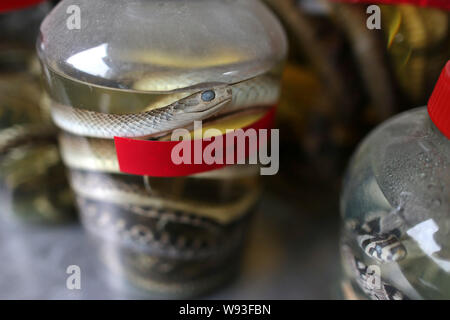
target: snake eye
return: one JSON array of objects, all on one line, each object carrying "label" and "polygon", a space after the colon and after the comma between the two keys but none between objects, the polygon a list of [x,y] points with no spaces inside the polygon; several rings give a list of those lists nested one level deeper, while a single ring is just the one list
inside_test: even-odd
[{"label": "snake eye", "polygon": [[201,99],[205,102],[209,102],[215,99],[216,96],[214,91],[212,90],[207,90],[209,91],[204,91],[201,95]]}]

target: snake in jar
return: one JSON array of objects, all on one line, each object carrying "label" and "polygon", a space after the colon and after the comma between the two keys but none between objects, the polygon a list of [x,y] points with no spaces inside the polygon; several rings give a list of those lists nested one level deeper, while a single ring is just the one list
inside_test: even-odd
[{"label": "snake in jar", "polygon": [[397,262],[404,259],[407,254],[406,248],[399,239],[395,231],[384,233],[380,232],[380,217],[373,217],[361,225],[355,221],[350,221],[347,227],[356,235],[356,239],[359,246],[367,256],[381,263]]},{"label": "snake in jar", "polygon": [[[52,117],[57,126],[67,132],[77,135],[95,138],[112,139],[117,136],[122,137],[145,137],[170,131],[188,125],[197,120],[204,120],[218,113],[240,111],[257,106],[273,106],[277,101],[279,94],[278,82],[270,76],[262,76],[231,85],[225,84],[211,84],[212,88],[200,91],[166,106],[157,108],[150,106],[144,112],[133,114],[110,114],[66,106],[53,101],[51,112]],[[195,86],[200,88],[209,86],[209,84]]]},{"label": "snake in jar", "polygon": [[[80,200],[78,202],[83,212],[88,212],[103,219],[113,219],[117,212],[128,211],[133,214],[124,216],[127,231],[136,229],[143,230],[146,223],[141,219],[168,219],[169,225],[185,228],[199,228],[205,232],[212,232],[217,229],[221,235],[226,234],[224,230],[245,218],[256,202],[260,188],[252,182],[252,177],[258,174],[259,167],[246,165],[229,166],[222,169],[173,180],[175,190],[177,181],[184,184],[187,179],[203,179],[211,181],[217,180],[234,188],[242,184],[248,185],[239,196],[221,203],[212,203],[208,200],[193,200],[168,193],[162,194],[152,183],[161,180],[144,176],[128,179],[120,172],[113,138],[117,136],[161,140],[167,139],[170,131],[179,128],[189,128],[194,121],[205,120],[205,124],[220,123],[228,118],[239,119],[248,114],[259,117],[276,104],[279,96],[279,87],[277,78],[269,74],[232,84],[224,83],[196,85],[192,91],[197,91],[165,106],[148,106],[142,113],[126,114],[108,114],[86,109],[76,108],[51,101],[51,115],[55,123],[62,131],[59,135],[60,149],[63,160],[67,167],[71,169],[69,175],[71,185]],[[224,252],[225,243],[217,244],[203,252]],[[95,233],[108,234],[107,229],[97,227],[98,222],[87,223],[95,229]],[[171,247],[176,257],[183,257],[183,250],[175,250]],[[160,239],[149,243],[154,247],[160,245]],[[206,221],[200,225],[197,219],[188,218],[193,216]],[[148,230],[148,237],[160,231]],[[172,239],[173,244],[178,243],[181,239]],[[201,252],[196,250],[194,255],[198,258]],[[93,201],[99,205],[86,205]]]},{"label": "snake in jar", "polygon": [[[199,226],[186,217],[196,216],[219,226],[226,226],[242,218],[252,208],[258,197],[257,185],[234,202],[210,205],[179,199],[168,199],[154,192],[148,182],[149,177],[142,177],[141,183],[127,183],[119,180],[121,176],[116,155],[113,136],[136,137],[157,135],[179,127],[185,127],[195,120],[203,120],[215,116],[216,122],[232,113],[239,116],[244,112],[255,110],[260,113],[276,104],[279,94],[277,79],[271,76],[265,75],[230,85],[222,84],[204,85],[203,89],[164,107],[149,106],[147,111],[137,114],[118,114],[114,115],[74,108],[51,101],[51,111],[54,122],[63,130],[59,136],[61,154],[64,162],[71,169],[70,182],[74,191],[82,197],[99,203],[106,202],[119,207],[125,203],[131,204],[135,215],[148,218],[140,212],[151,210],[163,218],[174,216],[173,211],[183,214],[171,223],[213,230],[206,224]],[[32,139],[51,138],[55,133],[53,128],[16,126],[6,131],[0,138],[0,154]],[[239,165],[195,175],[188,179],[215,179],[226,182],[235,179],[245,179],[258,174],[259,167]],[[128,220],[130,232],[142,224]],[[103,218],[102,206],[91,206]],[[178,254],[182,255],[183,250],[179,250]],[[81,201],[82,210],[85,202]],[[215,251],[222,250],[215,247]]]},{"label": "snake in jar", "polygon": [[409,298],[398,289],[384,281],[381,277],[371,265],[371,268],[355,256],[349,246],[344,243],[341,247],[341,251],[344,261],[349,268],[353,279],[364,293],[370,298],[374,300],[409,300]]}]

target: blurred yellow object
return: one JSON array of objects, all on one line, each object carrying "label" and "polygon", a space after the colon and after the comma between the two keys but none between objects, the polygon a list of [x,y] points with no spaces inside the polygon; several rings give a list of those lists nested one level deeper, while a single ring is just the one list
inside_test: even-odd
[{"label": "blurred yellow object", "polygon": [[126,61],[134,62],[138,61],[141,63],[146,63],[150,65],[158,65],[162,67],[183,68],[188,69],[213,67],[219,65],[223,65],[237,63],[245,59],[244,55],[236,51],[232,51],[231,49],[223,48],[213,48],[209,54],[192,56],[188,57],[178,52],[172,52],[162,51],[155,49],[151,51],[147,51],[140,53],[135,53],[124,59]]},{"label": "blurred yellow object", "polygon": [[397,81],[403,92],[411,101],[416,106],[423,104],[429,95],[441,69],[450,55],[450,32],[449,13],[440,9],[418,7],[410,5],[382,5],[381,9],[385,35],[387,42],[387,50]]},{"label": "blurred yellow object", "polygon": [[288,63],[284,71],[282,82],[282,91],[278,115],[278,121],[283,124],[289,124],[297,133],[301,134],[305,129],[306,124],[305,123],[307,115],[311,108],[320,107],[320,95],[321,83],[315,71],[298,65],[294,63]]}]

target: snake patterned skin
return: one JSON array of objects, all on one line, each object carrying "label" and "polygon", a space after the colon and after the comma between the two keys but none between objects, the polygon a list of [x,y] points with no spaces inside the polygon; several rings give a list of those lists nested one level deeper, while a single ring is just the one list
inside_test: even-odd
[{"label": "snake patterned skin", "polygon": [[349,268],[352,274],[352,280],[354,280],[360,289],[372,300],[409,300],[409,298],[396,288],[383,280],[380,274],[378,274],[355,256],[352,252],[351,248],[344,243],[341,247],[341,251],[344,261]]},{"label": "snake patterned skin", "polygon": [[196,120],[204,120],[217,113],[230,112],[248,107],[274,105],[278,99],[279,91],[277,84],[272,78],[266,76],[248,80],[232,85],[221,85],[195,93],[185,98],[178,100],[167,106],[154,109],[151,105],[148,111],[132,114],[109,114],[72,107],[53,102],[51,109],[51,114],[56,125],[67,132],[78,135],[97,138],[112,139],[116,136],[125,137],[142,137],[149,136],[163,132],[168,132],[174,129],[186,126]]},{"label": "snake patterned skin", "polygon": [[355,223],[352,232],[356,233],[356,237],[358,244],[364,252],[365,254],[381,263],[394,262],[402,260],[408,255],[405,247],[398,238],[398,237],[395,231],[388,233],[380,233],[380,218],[373,218],[373,219],[365,223],[361,226]]},{"label": "snake patterned skin", "polygon": [[[103,113],[98,110],[70,106],[54,98],[51,104],[51,114],[55,123],[61,130],[59,137],[60,151],[68,172],[71,187],[75,194],[83,223],[98,245],[102,259],[113,273],[118,274],[134,286],[164,297],[188,297],[197,296],[227,280],[236,271],[243,248],[246,230],[256,206],[260,191],[258,180],[259,166],[238,165],[186,177],[166,178],[127,175],[120,172],[113,138],[117,136],[156,140],[166,140],[171,130],[178,128],[189,128],[193,121],[202,120],[208,125],[231,123],[229,128],[240,128],[235,119],[259,117],[276,104],[279,96],[278,78],[269,73],[237,83],[224,85],[215,83],[197,85],[187,91],[174,92],[145,107],[141,112],[125,114],[115,113]],[[144,79],[135,86],[143,88],[153,79]],[[162,101],[169,101],[168,105],[161,105]]]}]

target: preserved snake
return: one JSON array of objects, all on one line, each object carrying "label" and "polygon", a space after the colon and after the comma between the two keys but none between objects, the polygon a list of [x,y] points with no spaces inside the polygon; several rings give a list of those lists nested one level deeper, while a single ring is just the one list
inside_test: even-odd
[{"label": "preserved snake", "polygon": [[237,109],[242,110],[248,107],[274,105],[279,97],[279,90],[275,80],[267,76],[263,76],[232,85],[222,85],[198,92],[177,101],[167,106],[156,108],[152,106],[148,106],[149,111],[133,114],[108,114],[66,106],[59,103],[53,103],[51,111],[54,122],[65,131],[75,134],[89,137],[111,139],[116,136],[125,137],[137,137],[148,136],[186,126],[196,120],[203,120],[219,112],[231,112]]},{"label": "preserved snake", "polygon": [[[69,181],[76,196],[83,223],[94,236],[98,237],[103,257],[111,268],[130,279],[136,285],[152,291],[186,294],[190,291],[198,291],[225,277],[223,271],[224,265],[233,266],[242,243],[245,229],[260,193],[258,178],[259,165],[236,165],[187,177],[167,178],[128,175],[120,172],[114,141],[115,136],[160,141],[169,140],[171,131],[178,128],[185,128],[193,132],[193,121],[203,120],[203,129],[216,128],[222,131],[228,128],[242,128],[256,121],[278,102],[279,92],[277,77],[270,72],[235,83],[201,83],[190,87],[157,94],[157,99],[151,99],[152,92],[143,90],[154,88],[154,82],[167,88],[176,86],[162,81],[181,81],[178,77],[156,79],[144,77],[133,86],[143,99],[151,102],[139,109],[132,107],[132,113],[114,112],[102,112],[101,103],[96,110],[94,105],[71,103],[57,97],[52,97],[51,114],[55,124],[62,129],[58,136],[62,158],[68,169]],[[118,90],[104,88],[112,97]],[[114,247],[107,242],[116,243]]]},{"label": "preserved snake", "polygon": [[[52,117],[57,125],[64,130],[59,134],[60,149],[65,164],[72,169],[113,174],[120,174],[113,138],[117,136],[124,137],[146,137],[159,134],[158,140],[169,139],[163,134],[173,129],[186,126],[194,121],[210,118],[215,115],[215,123],[219,123],[231,113],[236,113],[236,118],[240,117],[244,110],[256,110],[258,115],[264,111],[264,107],[274,106],[278,98],[279,90],[274,79],[269,76],[255,78],[232,85],[222,85],[198,92],[164,107],[156,108],[148,105],[148,111],[136,114],[108,114],[66,106],[53,102],[51,108]],[[100,191],[110,195],[106,198],[128,200],[139,203],[147,203],[152,200],[148,193],[137,192],[131,188],[127,188],[127,183],[108,182],[107,178],[102,179],[97,177],[95,185],[98,189],[92,188],[93,184],[86,181],[79,183],[80,179],[74,179],[72,174],[72,185],[76,191],[91,197]],[[236,179],[240,177],[247,177],[257,174],[258,167],[252,166],[233,166],[228,168],[192,176],[196,179]],[[212,215],[221,220],[226,221],[227,214],[218,212]],[[252,203],[256,197],[250,194],[250,200],[245,203]],[[224,206],[223,210],[230,213],[230,208]],[[212,209],[206,209],[200,214],[204,214]],[[176,206],[182,208],[184,204],[180,203]],[[238,205],[236,212],[241,212]]]}]

